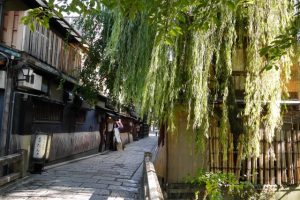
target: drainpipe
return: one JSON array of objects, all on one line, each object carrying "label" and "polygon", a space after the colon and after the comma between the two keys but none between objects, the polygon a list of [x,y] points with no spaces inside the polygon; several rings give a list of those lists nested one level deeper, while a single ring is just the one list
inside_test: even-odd
[{"label": "drainpipe", "polygon": [[[7,59],[6,66],[6,86],[4,98],[4,102],[3,106],[4,106],[2,124],[2,130],[0,130],[0,156],[6,155],[5,154],[6,136],[7,132],[8,122],[8,113],[5,113],[5,108],[7,104],[6,98],[7,96],[7,87],[9,83],[8,79],[9,69],[9,60],[8,56],[0,52],[0,54],[6,58]],[[0,0],[0,41],[1,41],[3,33],[4,6],[5,0]],[[1,174],[1,170],[0,168],[0,172]]]},{"label": "drainpipe", "polygon": [[8,133],[6,139],[6,147],[5,151],[8,156],[10,153],[11,142],[12,128],[13,123],[14,119],[14,115],[15,99],[16,93],[17,92],[13,91],[13,95],[10,97],[12,97],[11,100],[10,112],[9,119],[9,124]]},{"label": "drainpipe", "polygon": [[2,129],[0,133],[0,156],[2,156],[6,154],[7,153],[5,149],[6,149],[7,141],[7,135],[9,131],[8,129],[9,125],[10,109],[11,106],[10,105],[12,95],[13,85],[12,75],[11,68],[11,64],[10,60],[7,55],[1,52],[0,53],[0,54],[6,58],[6,86],[5,90],[3,106],[4,106],[2,124]]}]

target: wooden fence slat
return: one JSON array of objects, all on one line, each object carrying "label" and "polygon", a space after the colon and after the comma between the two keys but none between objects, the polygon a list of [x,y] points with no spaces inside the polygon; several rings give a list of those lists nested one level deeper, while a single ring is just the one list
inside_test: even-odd
[{"label": "wooden fence slat", "polygon": [[264,142],[263,142],[264,137],[264,133],[261,129],[260,132],[260,149],[259,164],[259,184],[262,185],[264,184]]},{"label": "wooden fence slat", "polygon": [[219,130],[216,131],[215,139],[216,143],[215,141],[215,170],[218,171],[220,170],[219,161],[219,150],[220,152],[219,147]]},{"label": "wooden fence slat", "polygon": [[297,146],[297,132],[298,131],[294,130],[292,132],[292,138],[291,136],[292,142],[292,154],[293,170],[294,176],[293,183],[297,183],[298,177],[299,176],[297,170],[297,153],[298,155]]},{"label": "wooden fence slat", "polygon": [[286,160],[286,146],[285,137],[286,139],[285,135],[286,135],[282,130],[281,134],[281,138],[282,144],[281,142],[282,146],[281,144],[282,152],[281,151],[282,159],[282,181],[283,183],[287,183],[287,175]]},{"label": "wooden fence slat", "polygon": [[213,139],[214,141],[213,137],[214,127],[211,127],[211,130],[209,134],[210,134],[209,147],[210,145],[209,149],[210,147],[210,167],[211,171],[214,171],[214,167],[213,156],[214,158],[213,151]]},{"label": "wooden fence slat", "polygon": [[297,183],[300,183],[300,136],[299,123],[297,126],[297,133],[296,131],[297,137],[297,153],[298,151],[297,156],[297,162],[296,160],[297,164],[297,174],[299,174],[297,181]]},{"label": "wooden fence slat", "polygon": [[252,173],[251,169],[251,165],[252,161],[251,163],[251,158],[247,158],[247,180],[250,181],[251,179],[251,171]]},{"label": "wooden fence slat", "polygon": [[234,173],[234,162],[233,147],[234,149],[233,142],[233,134],[230,134],[230,145],[229,149],[230,147],[229,156],[229,171],[230,173]]},{"label": "wooden fence slat", "polygon": [[253,184],[257,184],[257,170],[256,172],[257,168],[257,158],[253,157],[252,160],[252,182]]},{"label": "wooden fence slat", "polygon": [[237,178],[239,179],[241,174],[241,165],[242,161],[241,163],[242,158],[243,146],[242,137],[244,136],[240,135],[239,137],[238,144],[237,158],[236,165],[236,171],[235,173]]},{"label": "wooden fence slat", "polygon": [[293,175],[293,171],[292,154],[292,150],[291,146],[292,148],[291,141],[291,131],[287,131],[286,133],[287,137],[287,155],[288,167],[287,165],[288,169],[287,168],[288,172],[288,182],[291,184],[293,184],[293,179],[294,179]]},{"label": "wooden fence slat", "polygon": [[264,136],[264,167],[265,165],[264,172],[264,184],[270,184],[270,175],[269,177],[270,167],[269,163],[270,159],[269,144],[266,139],[266,136]]},{"label": "wooden fence slat", "polygon": [[281,131],[276,131],[275,135],[276,141],[276,147],[275,145],[276,149],[275,151],[276,155],[276,164],[277,168],[276,173],[276,182],[278,185],[282,185],[281,178],[281,136],[280,138]]},{"label": "wooden fence slat", "polygon": [[275,162],[274,164],[275,160],[275,150],[274,145],[275,147],[275,142],[272,142],[270,145],[270,152],[269,150],[270,156],[270,183],[273,185],[275,185],[275,164],[274,166]]},{"label": "wooden fence slat", "polygon": [[[227,142],[227,152],[225,150],[222,145],[222,152],[220,156],[220,161],[222,165],[221,171],[224,173],[227,173],[228,171],[227,165],[228,157],[226,154],[227,154],[227,153],[229,149],[228,145],[229,143],[228,139]],[[227,131],[226,135],[227,133],[227,137],[229,140],[229,135]],[[221,142],[220,145],[221,147]]]}]

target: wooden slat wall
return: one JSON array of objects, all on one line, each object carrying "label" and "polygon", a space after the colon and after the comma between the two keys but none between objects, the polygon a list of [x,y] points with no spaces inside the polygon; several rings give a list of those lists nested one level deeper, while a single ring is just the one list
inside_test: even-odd
[{"label": "wooden slat wall", "polygon": [[82,63],[80,58],[82,58],[80,48],[73,44],[68,43],[58,36],[52,31],[38,25],[37,24],[35,32],[31,32],[28,27],[21,24],[20,21],[25,12],[17,11],[9,11],[4,14],[4,24],[2,42],[8,46],[26,52],[40,60],[62,71],[63,72],[76,77],[80,69]]},{"label": "wooden slat wall", "polygon": [[43,27],[37,26],[35,32],[31,32],[28,28],[26,28],[25,37],[24,48],[23,50],[52,66],[60,70],[65,73],[75,76],[78,74],[78,70],[80,70],[81,62],[81,58],[80,49],[76,47],[65,42],[65,41],[50,30],[46,29]]},{"label": "wooden slat wall", "polygon": [[286,130],[277,132],[272,143],[267,142],[263,131],[261,131],[260,142],[260,148],[261,155],[257,158],[242,159],[243,144],[239,141],[237,151],[233,151],[233,138],[232,134],[228,134],[228,142],[227,159],[225,159],[222,153],[221,144],[219,140],[219,131],[217,127],[211,128],[209,139],[210,170],[215,172],[218,171],[234,173],[239,179],[243,180],[245,179],[255,184],[287,185],[298,184],[300,183],[300,133],[299,128]]},{"label": "wooden slat wall", "polygon": [[24,27],[25,26],[20,23],[20,19],[24,16],[24,12],[22,11],[8,11],[10,12],[5,12],[4,15],[3,30],[2,35],[1,42],[10,47],[15,48],[19,50],[21,50],[23,34],[23,29]]}]

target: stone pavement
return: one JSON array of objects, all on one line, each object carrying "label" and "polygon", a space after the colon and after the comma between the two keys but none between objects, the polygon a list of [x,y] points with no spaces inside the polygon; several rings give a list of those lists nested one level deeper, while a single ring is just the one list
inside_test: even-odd
[{"label": "stone pavement", "polygon": [[108,200],[141,199],[139,193],[141,186],[141,181],[143,170],[143,160],[145,151],[152,151],[156,148],[157,142],[157,137],[150,136],[127,145],[124,151],[107,152],[107,154],[97,155],[86,159],[51,168],[40,174],[31,175],[28,179],[19,182],[10,186],[4,191],[0,192],[0,199],[6,200],[42,200],[46,199],[53,200],[66,199],[79,200]]}]

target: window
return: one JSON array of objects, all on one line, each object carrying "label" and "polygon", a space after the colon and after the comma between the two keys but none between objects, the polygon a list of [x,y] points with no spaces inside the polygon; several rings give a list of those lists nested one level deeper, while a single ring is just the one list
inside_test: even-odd
[{"label": "window", "polygon": [[86,111],[80,110],[82,111],[78,111],[76,114],[76,123],[84,123],[86,118]]},{"label": "window", "polygon": [[34,115],[34,121],[51,121],[60,122],[62,121],[63,113],[63,106],[58,104],[42,102],[37,102],[35,103],[34,104],[34,112],[33,117]]}]

